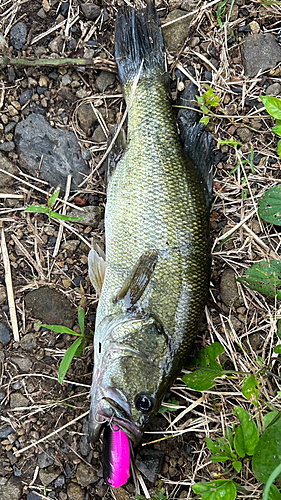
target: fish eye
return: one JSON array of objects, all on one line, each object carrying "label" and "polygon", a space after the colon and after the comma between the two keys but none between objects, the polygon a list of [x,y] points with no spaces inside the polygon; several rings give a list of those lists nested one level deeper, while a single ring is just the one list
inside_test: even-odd
[{"label": "fish eye", "polygon": [[151,411],[154,405],[154,398],[148,394],[138,394],[135,399],[135,405],[137,409],[143,413],[147,413]]}]

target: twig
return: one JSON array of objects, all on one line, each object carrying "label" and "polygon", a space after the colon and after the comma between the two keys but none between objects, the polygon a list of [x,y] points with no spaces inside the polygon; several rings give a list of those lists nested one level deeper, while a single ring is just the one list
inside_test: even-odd
[{"label": "twig", "polygon": [[5,272],[5,279],[7,291],[8,301],[11,321],[12,325],[13,335],[15,342],[20,342],[18,327],[14,297],[12,281],[11,271],[9,258],[5,238],[4,225],[2,221],[0,221],[1,235],[1,246],[4,266]]},{"label": "twig", "polygon": [[22,453],[23,453],[29,449],[50,438],[60,432],[74,423],[79,420],[83,418],[89,414],[89,409],[88,411],[77,417],[66,424],[40,439],[34,443],[32,443],[24,448],[16,451],[15,453],[14,451],[15,456],[17,456]]},{"label": "twig", "polygon": [[18,247],[23,253],[32,266],[36,269],[38,273],[41,278],[46,279],[46,278],[43,273],[42,268],[39,267],[39,266],[31,256],[25,248],[20,242],[15,235],[13,235],[11,236],[13,240]]},{"label": "twig", "polygon": [[213,1],[208,3],[200,8],[197,9],[173,20],[163,24],[162,27],[163,28],[170,25],[175,23],[181,21],[181,20],[194,15],[195,14],[206,9],[210,9],[208,8],[210,7],[221,1],[222,0],[213,0]]},{"label": "twig", "polygon": [[[56,256],[58,253],[63,232],[63,224],[60,223],[58,235],[56,242],[55,248],[53,253],[53,257],[57,257]],[[71,183],[71,175],[68,175],[67,179],[65,192],[64,201],[67,201],[70,191]],[[66,205],[63,205],[62,212],[63,215],[67,214],[66,213]]]},{"label": "twig", "polygon": [[9,65],[15,66],[16,67],[20,66],[27,67],[50,67],[73,66],[84,66],[97,69],[105,69],[110,72],[117,73],[116,63],[112,61],[98,57],[96,58],[46,58],[32,59],[16,58],[12,58],[5,56],[0,58],[0,67],[4,68]]}]

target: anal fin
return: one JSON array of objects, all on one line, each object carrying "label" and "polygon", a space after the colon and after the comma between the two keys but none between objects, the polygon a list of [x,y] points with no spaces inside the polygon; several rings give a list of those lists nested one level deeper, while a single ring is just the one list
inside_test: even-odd
[{"label": "anal fin", "polygon": [[105,258],[105,254],[97,244],[96,246],[97,250],[91,249],[88,256],[88,272],[90,280],[94,287],[98,295],[100,296],[105,275],[107,264]]}]

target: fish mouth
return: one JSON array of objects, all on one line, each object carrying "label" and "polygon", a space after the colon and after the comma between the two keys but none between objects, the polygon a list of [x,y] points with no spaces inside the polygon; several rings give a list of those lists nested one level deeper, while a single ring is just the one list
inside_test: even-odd
[{"label": "fish mouth", "polygon": [[135,445],[140,441],[143,435],[143,432],[139,430],[133,419],[128,403],[124,395],[118,390],[110,389],[108,390],[103,390],[103,396],[97,405],[91,405],[89,423],[90,439],[93,443],[98,440],[103,427],[105,424],[109,424],[112,428],[117,427],[123,431],[132,440]]}]

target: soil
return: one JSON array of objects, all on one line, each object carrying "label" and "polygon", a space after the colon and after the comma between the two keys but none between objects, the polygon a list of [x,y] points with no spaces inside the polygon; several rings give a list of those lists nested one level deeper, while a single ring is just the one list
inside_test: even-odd
[{"label": "soil", "polygon": [[[154,419],[144,439],[145,449],[162,451],[163,461],[153,483],[137,471],[125,487],[113,491],[103,481],[101,467],[101,442],[90,446],[87,440],[89,395],[93,365],[93,347],[90,341],[79,358],[73,360],[63,385],[58,382],[59,365],[66,350],[73,343],[73,336],[52,331],[39,325],[52,323],[47,316],[56,317],[56,323],[79,331],[77,312],[81,299],[80,282],[83,286],[86,302],[85,332],[90,336],[94,328],[97,297],[88,278],[87,254],[93,242],[104,248],[104,226],[102,216],[106,201],[106,190],[102,157],[107,148],[107,136],[124,110],[124,106],[114,64],[114,24],[118,8],[125,3],[121,0],[98,0],[93,20],[81,0],[62,2],[55,0],[7,0],[0,8],[0,29],[8,46],[0,39],[0,48],[5,56],[27,59],[54,58],[97,58],[94,67],[66,65],[56,67],[9,65],[0,67],[0,218],[9,258],[20,341],[14,338],[15,327],[7,297],[7,272],[3,250],[0,262],[0,490],[0,500],[37,500],[43,498],[59,500],[128,499],[140,494],[153,498],[162,486],[170,499],[196,498],[190,487],[195,483],[224,477],[224,464],[212,463],[205,442],[206,437],[221,437],[225,427],[237,422],[232,411],[235,406],[242,406],[257,419],[257,408],[241,394],[241,380],[220,380],[212,390],[201,393],[187,388],[179,378],[165,399],[175,398],[180,409],[168,411]],[[267,258],[279,258],[280,236],[278,227],[263,223],[257,215],[257,201],[260,195],[281,179],[280,160],[277,154],[277,137],[271,131],[274,122],[265,111],[259,95],[281,95],[281,75],[278,56],[274,67],[263,67],[257,76],[246,76],[242,44],[248,36],[270,33],[280,42],[281,15],[279,6],[236,0],[231,11],[231,2],[227,3],[221,15],[217,14],[219,3],[207,6],[182,0],[157,0],[156,5],[163,25],[177,9],[181,16],[197,10],[183,26],[179,46],[173,51],[174,34],[166,28],[165,37],[171,81],[171,98],[174,104],[190,79],[196,82],[201,96],[210,86],[219,98],[219,106],[210,108],[208,128],[213,135],[215,148],[214,199],[211,216],[212,270],[210,293],[193,352],[216,341],[224,345],[225,353],[221,358],[227,368],[250,374],[257,371],[256,356],[261,356],[266,364],[270,362],[273,349],[278,342],[277,323],[280,314],[278,303],[244,287],[235,281],[252,263]],[[34,112],[41,114],[52,127],[75,132],[91,175],[82,187],[70,192],[67,199],[77,209],[90,206],[96,223],[87,225],[67,221],[60,236],[60,221],[54,218],[49,221],[47,215],[22,212],[30,204],[45,205],[51,186],[40,178],[40,170],[32,176],[19,154],[14,135],[16,124]],[[248,493],[239,492],[239,498],[262,498],[262,486],[248,468],[235,477]],[[260,377],[261,397],[260,413],[265,412],[269,401],[278,410],[276,397],[279,381]],[[63,304],[49,296],[49,290],[56,290],[67,302]],[[228,143],[220,145],[218,140],[239,142],[236,149]],[[25,26],[12,34],[19,21]],[[3,178],[3,173],[13,170],[13,176]],[[63,209],[60,201],[54,208],[58,213]],[[56,256],[53,250],[61,237]],[[221,245],[225,233],[229,238]],[[28,301],[29,292],[36,294]],[[62,184],[62,199],[66,189]],[[45,286],[46,295],[40,295]]]}]

